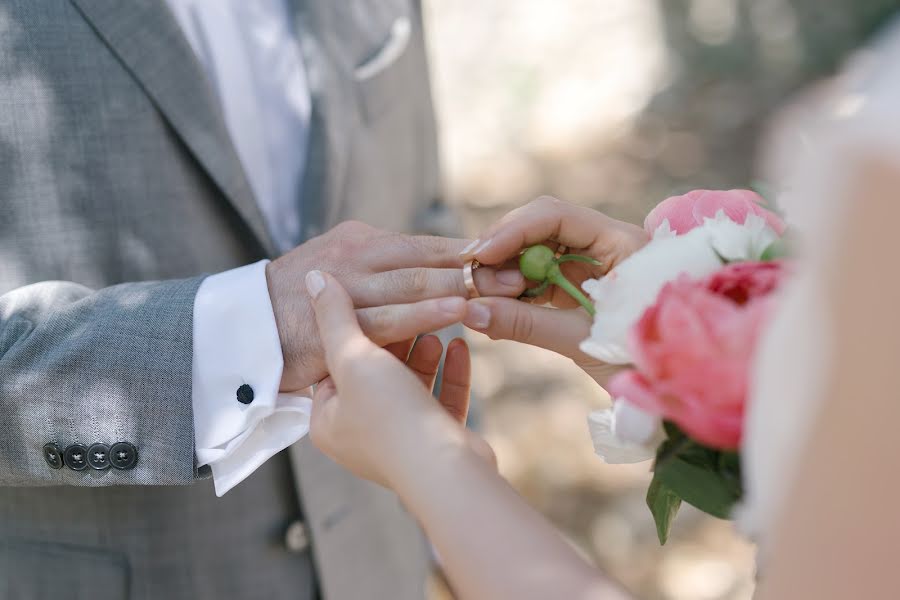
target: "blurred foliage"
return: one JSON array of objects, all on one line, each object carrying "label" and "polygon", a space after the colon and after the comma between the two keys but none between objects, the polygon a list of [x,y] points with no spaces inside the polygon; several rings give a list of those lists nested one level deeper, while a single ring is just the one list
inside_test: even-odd
[{"label": "blurred foliage", "polygon": [[[756,157],[772,116],[798,91],[835,72],[849,55],[888,22],[900,3],[884,0],[505,0],[426,1],[449,197],[459,208],[472,237],[503,214],[541,194],[551,194],[639,224],[651,207],[667,196],[694,188],[767,187],[756,179]],[[748,600],[753,594],[755,549],[727,524],[684,505],[663,549],[644,500],[651,476],[646,465],[605,465],[593,454],[585,422],[587,411],[605,401],[597,386],[568,360],[532,347],[472,335],[474,388],[483,409],[484,431],[497,452],[503,475],[579,549],[639,597],[655,600]]]}]

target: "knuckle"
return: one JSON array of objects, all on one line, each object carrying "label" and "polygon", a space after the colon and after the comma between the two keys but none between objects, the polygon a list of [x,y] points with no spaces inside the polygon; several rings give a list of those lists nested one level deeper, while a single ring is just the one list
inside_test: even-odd
[{"label": "knuckle", "polygon": [[[431,252],[439,254],[445,254],[452,251],[451,244],[453,243],[449,239],[437,236],[424,238],[427,245],[425,249]],[[420,243],[419,246],[424,245]]]},{"label": "knuckle", "polygon": [[359,221],[346,221],[339,224],[332,229],[332,238],[326,246],[326,250],[343,256],[360,251],[367,245],[367,241],[371,236],[373,228]]},{"label": "knuckle", "polygon": [[413,293],[417,297],[421,296],[430,288],[430,278],[429,273],[426,269],[420,268],[418,269],[413,269],[409,274],[408,279],[405,284],[409,291]]},{"label": "knuckle", "polygon": [[368,233],[372,228],[363,222],[355,220],[347,220],[349,221],[344,221],[338,224],[333,230],[335,234],[348,235],[362,235]]},{"label": "knuckle", "polygon": [[518,310],[513,313],[511,325],[512,335],[513,339],[527,343],[531,338],[533,333],[534,323],[531,314],[525,310]]},{"label": "knuckle", "polygon": [[394,328],[396,320],[396,316],[392,307],[378,307],[380,308],[370,309],[364,311],[360,311],[360,323],[364,331],[371,336],[380,336]]}]

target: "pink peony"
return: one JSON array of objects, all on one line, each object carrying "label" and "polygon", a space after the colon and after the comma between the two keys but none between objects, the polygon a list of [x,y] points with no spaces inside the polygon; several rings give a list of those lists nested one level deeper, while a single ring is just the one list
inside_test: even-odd
[{"label": "pink peony", "polygon": [[736,449],[740,445],[750,365],[757,340],[771,305],[772,293],[779,285],[786,273],[782,262],[745,262],[730,264],[700,281],[684,276],[664,286],[654,305],[645,311],[629,335],[629,349],[636,369],[619,374],[610,381],[609,390],[613,397],[623,397],[640,408],[673,422],[694,439],[709,446],[722,449]]},{"label": "pink peony", "polygon": [[656,206],[645,218],[644,229],[651,234],[667,219],[671,228],[676,234],[681,235],[702,224],[705,218],[712,218],[721,210],[735,223],[744,224],[749,214],[760,216],[779,236],[784,232],[785,225],[781,218],[764,207],[765,200],[751,190],[695,190],[680,196],[669,197]]}]

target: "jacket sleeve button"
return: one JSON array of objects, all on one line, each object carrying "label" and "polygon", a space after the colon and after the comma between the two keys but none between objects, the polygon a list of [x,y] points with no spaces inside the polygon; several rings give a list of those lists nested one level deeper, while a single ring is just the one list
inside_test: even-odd
[{"label": "jacket sleeve button", "polygon": [[90,467],[96,470],[104,470],[110,468],[110,448],[108,445],[101,443],[94,443],[87,449],[87,459]]},{"label": "jacket sleeve button", "polygon": [[84,470],[88,467],[87,458],[87,448],[83,445],[75,443],[70,445],[65,449],[64,456],[64,462],[69,468],[75,471],[80,471]]},{"label": "jacket sleeve button", "polygon": [[121,441],[112,445],[109,450],[109,459],[110,463],[114,468],[122,470],[128,470],[134,468],[138,459],[138,453],[137,449],[132,443]]},{"label": "jacket sleeve button", "polygon": [[57,444],[51,442],[44,445],[43,448],[43,455],[46,462],[49,467],[56,470],[61,469],[64,464],[62,452]]}]

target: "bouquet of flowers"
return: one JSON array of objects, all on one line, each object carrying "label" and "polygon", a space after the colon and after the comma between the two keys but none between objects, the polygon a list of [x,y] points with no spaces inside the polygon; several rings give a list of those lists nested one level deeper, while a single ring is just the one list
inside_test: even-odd
[{"label": "bouquet of flowers", "polygon": [[630,366],[612,378],[607,388],[614,400],[612,408],[592,413],[588,419],[596,452],[608,463],[630,463],[654,459],[653,474],[646,501],[655,520],[659,541],[664,544],[682,501],[719,518],[729,518],[742,496],[740,446],[751,364],[756,343],[773,305],[775,294],[789,272],[789,263],[782,259],[784,222],[764,207],[763,199],[750,190],[714,191],[699,190],[665,200],[650,213],[644,223],[652,241],[600,279],[587,281],[583,287],[593,301],[589,311],[595,317],[590,337],[581,344],[582,351],[605,362]]}]

